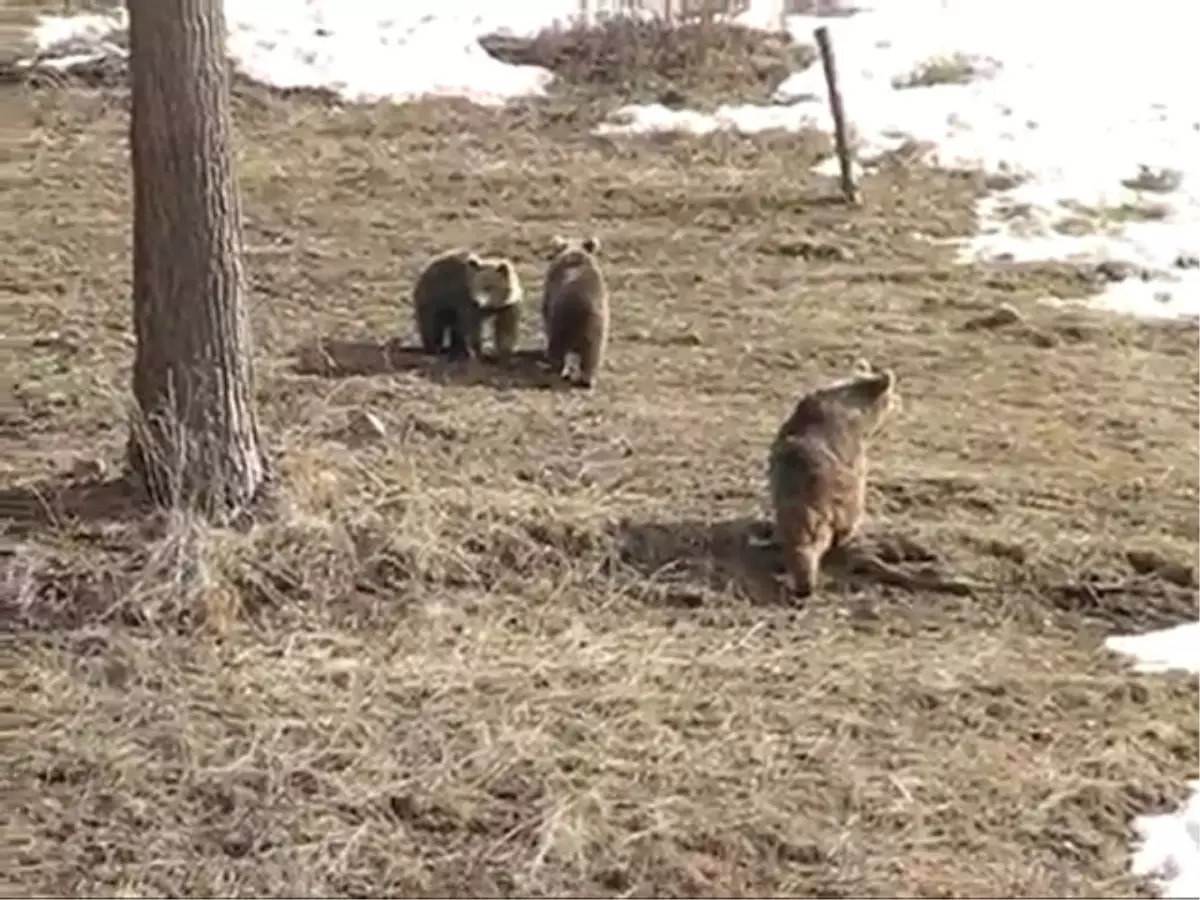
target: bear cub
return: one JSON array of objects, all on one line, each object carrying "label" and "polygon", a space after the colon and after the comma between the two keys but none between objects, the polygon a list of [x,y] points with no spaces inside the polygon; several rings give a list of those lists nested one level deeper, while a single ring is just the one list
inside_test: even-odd
[{"label": "bear cub", "polygon": [[[542,314],[547,343],[546,358],[552,371],[575,386],[589,388],[596,384],[607,346],[609,329],[609,298],[606,282],[597,260],[601,244],[597,238],[589,237],[581,241],[556,236],[552,244],[551,255],[543,285]],[[573,358],[578,364],[573,372],[570,364]]]},{"label": "bear cub", "polygon": [[890,370],[877,370],[860,361],[853,376],[819,388],[802,397],[777,432],[769,451],[768,476],[776,538],[782,547],[793,596],[804,598],[816,590],[822,558],[830,551],[841,547],[855,534],[863,516],[867,475],[867,445],[898,402],[895,374]]},{"label": "bear cub", "polygon": [[453,358],[481,358],[485,324],[491,322],[496,355],[502,360],[511,356],[517,342],[523,291],[512,261],[504,258],[486,258],[466,250],[453,250],[437,256],[422,271],[413,289],[413,307],[421,345],[426,353],[447,353]]}]

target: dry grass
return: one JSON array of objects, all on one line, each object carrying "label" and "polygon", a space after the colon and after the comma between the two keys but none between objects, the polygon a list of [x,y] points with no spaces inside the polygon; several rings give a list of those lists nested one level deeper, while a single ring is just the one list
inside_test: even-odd
[{"label": "dry grass", "polygon": [[1063,200],[1060,204],[1065,212],[1063,217],[1054,222],[1054,230],[1062,234],[1077,236],[1099,233],[1118,234],[1122,228],[1131,223],[1163,221],[1171,215],[1172,209],[1169,204],[1153,199],[1144,198],[1137,201],[1111,205],[1091,205]]},{"label": "dry grass", "polygon": [[493,35],[481,39],[484,47],[502,61],[520,65],[539,65],[556,73],[555,91],[577,104],[591,100],[603,106],[618,102],[661,102],[668,105],[702,108],[735,102],[768,102],[776,88],[792,73],[810,65],[817,58],[813,46],[793,43],[788,33],[766,33],[744,27],[707,22],[672,25],[661,19],[640,20],[619,18],[597,25],[547,29],[530,39]]},{"label": "dry grass", "polygon": [[967,84],[983,76],[987,70],[986,62],[960,52],[941,56],[933,57],[920,63],[908,74],[893,80],[893,86],[897,89],[927,88],[942,85],[958,85]]},{"label": "dry grass", "polygon": [[[1167,625],[1195,616],[1197,350],[1194,326],[1144,324],[1043,307],[1039,296],[1085,294],[1095,276],[1066,268],[958,267],[930,240],[968,233],[979,178],[892,163],[865,179],[863,212],[830,203],[835,187],[808,172],[821,141],[780,136],[600,141],[563,116],[563,97],[492,112],[450,102],[356,109],[241,89],[238,116],[261,411],[281,472],[276,514],[238,533],[138,514],[118,482],[92,478],[96,461],[120,465],[129,361],[129,199],[124,98],[114,91],[4,89],[25,133],[0,220],[4,262],[3,372],[17,402],[0,410],[5,544],[0,561],[3,682],[16,737],[3,745],[7,894],[326,896],[473,895],[1124,896],[1147,889],[1126,876],[1132,817],[1174,805],[1198,762],[1195,679],[1136,675],[1097,649],[1106,633]],[[982,584],[972,597],[917,595],[838,576],[804,609],[778,603],[775,554],[762,545],[765,449],[803,386],[844,370],[858,355],[897,368],[906,403],[877,446],[869,537],[899,565],[945,571]],[[413,341],[407,290],[430,254],[459,243],[510,255],[535,289],[551,235],[599,232],[615,301],[610,368],[594,393],[548,389],[529,359],[507,370],[446,368],[396,349]],[[346,424],[366,409],[386,425],[384,438],[349,441]],[[326,365],[296,368],[295,348],[325,338]],[[525,345],[542,341],[531,310]]]},{"label": "dry grass", "polygon": [[1122,180],[1122,185],[1131,190],[1139,192],[1163,194],[1175,192],[1183,185],[1183,174],[1176,169],[1151,167],[1144,165],[1139,165],[1139,171],[1135,176]]}]

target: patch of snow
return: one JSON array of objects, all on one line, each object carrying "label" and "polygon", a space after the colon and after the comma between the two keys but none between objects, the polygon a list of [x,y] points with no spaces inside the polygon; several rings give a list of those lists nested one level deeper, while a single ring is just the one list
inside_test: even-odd
[{"label": "patch of snow", "polygon": [[50,69],[63,72],[68,72],[93,63],[101,62],[109,58],[112,53],[124,53],[114,47],[114,51],[98,52],[86,52],[57,56],[43,60],[38,64]]},{"label": "patch of snow", "polygon": [[532,33],[551,23],[568,19],[574,7],[569,0],[528,0],[520,4],[490,4],[474,0],[441,0],[437,3],[307,3],[297,0],[225,0],[230,30],[230,51],[242,71],[251,78],[278,87],[316,87],[332,89],[350,102],[384,100],[402,101],[424,96],[460,96],[481,104],[501,104],[514,97],[543,94],[552,74],[541,67],[506,65],[488,54],[478,43],[478,37],[496,30],[516,34]]},{"label": "patch of snow", "polygon": [[97,48],[111,41],[114,34],[124,28],[123,12],[119,14],[106,14],[88,13],[65,16],[43,16],[33,30],[33,40],[41,51],[50,51],[64,44],[77,42]]},{"label": "patch of snow", "polygon": [[815,127],[817,123],[811,111],[789,106],[766,106],[747,104],[722,105],[712,113],[666,107],[662,104],[627,105],[615,111],[609,121],[598,126],[596,130],[598,134],[609,134],[676,131],[702,134],[731,129],[746,134],[775,130],[797,130],[803,127]]},{"label": "patch of snow", "polygon": [[1200,675],[1200,621],[1186,623],[1170,628],[1141,635],[1110,637],[1106,642],[1106,646],[1113,651],[1133,657],[1138,660],[1136,667],[1138,671],[1151,672],[1162,672],[1177,669]]},{"label": "patch of snow", "polygon": [[[498,105],[516,97],[542,95],[553,76],[542,67],[506,65],[488,54],[477,41],[486,33],[533,34],[543,27],[568,22],[579,7],[571,0],[532,0],[504,5],[476,0],[445,0],[399,4],[382,2],[311,2],[307,0],[226,0],[230,53],[239,69],[251,79],[279,88],[321,88],[334,91],[349,102],[404,101],[426,96],[459,96],[484,105]],[[125,55],[112,41],[126,30],[124,10],[115,13],[43,17],[32,34],[41,54],[65,55],[86,47],[95,55]]]},{"label": "patch of snow", "polygon": [[1136,823],[1141,844],[1134,857],[1133,868],[1134,875],[1158,877],[1161,884],[1161,896],[1171,900],[1200,897],[1200,781],[1192,781],[1190,785],[1192,793],[1183,807],[1173,814],[1140,817]]},{"label": "patch of snow", "polygon": [[[1140,835],[1140,843],[1133,860],[1134,875],[1158,877],[1163,898],[1200,898],[1200,781],[1191,781],[1191,796],[1180,810],[1170,814],[1140,817],[1135,823]],[[1141,635],[1108,638],[1106,646],[1113,651],[1136,657],[1138,671],[1161,672],[1174,669],[1200,674],[1200,621]]]},{"label": "patch of snow", "polygon": [[18,61],[18,66],[27,67],[35,64],[48,69],[64,72],[108,59],[123,59],[127,54],[123,45],[125,26],[123,11],[119,14],[99,14],[91,13],[61,17],[57,16],[43,17],[33,31],[32,37],[37,49],[37,58]]},{"label": "patch of snow", "polygon": [[778,31],[784,29],[786,25],[784,0],[753,0],[746,11],[735,18],[738,23],[746,27],[767,31]]}]

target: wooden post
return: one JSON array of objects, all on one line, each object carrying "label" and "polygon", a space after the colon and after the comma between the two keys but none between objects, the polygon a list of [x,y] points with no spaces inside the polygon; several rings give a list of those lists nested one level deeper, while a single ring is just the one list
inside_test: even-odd
[{"label": "wooden post", "polygon": [[849,143],[844,109],[837,78],[835,56],[826,25],[816,28],[814,33],[821,57],[828,93],[830,107],[834,125],[835,144],[840,170],[841,189],[845,200],[848,204],[858,206],[861,202],[861,196],[856,183],[853,168],[853,159]]}]

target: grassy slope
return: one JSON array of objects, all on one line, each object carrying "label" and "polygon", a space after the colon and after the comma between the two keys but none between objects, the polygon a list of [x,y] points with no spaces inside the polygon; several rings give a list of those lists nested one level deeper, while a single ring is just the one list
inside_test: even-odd
[{"label": "grassy slope", "polygon": [[[1198,757],[1195,679],[1136,675],[1097,649],[1105,633],[1167,625],[1196,614],[1192,591],[1156,574],[1132,578],[1126,552],[1146,549],[1187,568],[1197,545],[1197,360],[1194,328],[1135,323],[1037,305],[1046,292],[1082,295],[1089,281],[1071,269],[959,267],[927,239],[968,233],[978,180],[897,161],[866,180],[864,212],[829,203],[834,185],[807,172],[821,141],[805,137],[603,140],[587,137],[588,117],[617,98],[577,86],[554,99],[494,112],[449,102],[349,110],[242,89],[237,107],[262,414],[284,478],[281,514],[242,535],[126,515],[115,486],[64,486],[61,475],[79,460],[120,466],[130,348],[127,123],[119,90],[0,88],[26,132],[0,221],[5,382],[18,402],[0,412],[4,678],[21,736],[3,748],[11,889],[23,894],[516,895],[1126,896],[1136,887],[1126,875],[1132,816],[1175,803]],[[333,378],[295,372],[293,348],[322,335],[379,358],[381,341],[411,337],[408,286],[429,254],[458,243],[512,256],[535,295],[546,244],[556,232],[600,234],[615,298],[609,368],[595,394],[549,390],[533,367],[466,373],[404,358],[387,373]],[[905,407],[879,441],[870,500],[872,538],[904,559],[983,583],[975,597],[908,594],[864,581],[835,580],[804,610],[780,606],[770,577],[778,561],[747,538],[761,529],[765,445],[803,386],[844,371],[858,355],[897,368]],[[343,427],[356,410],[372,410],[389,428],[383,441],[347,442]],[[1004,302],[1021,320],[995,329],[971,326]],[[531,304],[525,343],[541,343]]]}]

